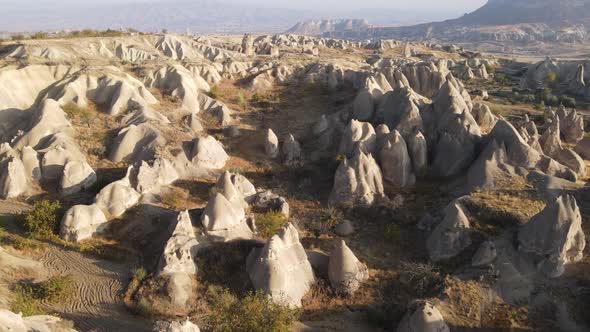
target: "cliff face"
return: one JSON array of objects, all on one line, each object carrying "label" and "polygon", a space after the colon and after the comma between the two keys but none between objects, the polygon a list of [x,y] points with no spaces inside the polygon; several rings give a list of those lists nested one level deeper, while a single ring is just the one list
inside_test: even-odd
[{"label": "cliff face", "polygon": [[327,33],[333,33],[356,32],[363,31],[371,27],[367,21],[362,19],[344,19],[340,20],[329,20],[307,21],[298,23],[290,29],[285,32],[287,33],[314,36],[318,36]]}]

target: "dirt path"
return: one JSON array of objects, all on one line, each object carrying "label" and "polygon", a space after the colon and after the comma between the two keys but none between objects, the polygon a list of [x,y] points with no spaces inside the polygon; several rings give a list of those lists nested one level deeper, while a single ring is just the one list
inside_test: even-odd
[{"label": "dirt path", "polygon": [[58,306],[54,306],[50,308],[64,318],[73,321],[77,329],[81,331],[151,331],[149,321],[134,316],[126,310],[121,298],[131,273],[129,265],[91,258],[74,251],[65,250],[60,248],[52,247],[40,259],[41,263],[47,268],[49,275],[71,275],[75,282],[75,290],[71,297]]}]

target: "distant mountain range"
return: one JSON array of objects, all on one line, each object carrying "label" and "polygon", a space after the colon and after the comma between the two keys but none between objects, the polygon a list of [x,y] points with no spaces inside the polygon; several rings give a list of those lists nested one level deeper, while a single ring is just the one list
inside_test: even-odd
[{"label": "distant mountain range", "polygon": [[443,19],[458,14],[456,10],[419,10],[368,9],[344,10],[334,9],[329,11],[315,10],[299,10],[242,4],[234,2],[229,3],[224,0],[161,0],[130,2],[123,0],[119,2],[111,0],[106,3],[67,0],[59,1],[41,1],[23,0],[0,5],[3,18],[0,21],[0,31],[27,32],[72,29],[107,29],[134,28],[142,31],[151,32],[167,29],[171,31],[184,32],[188,29],[197,33],[242,33],[247,32],[282,33],[297,22],[311,20],[336,19],[345,17],[364,18],[379,26],[397,26]]},{"label": "distant mountain range", "polygon": [[590,0],[489,0],[484,6],[457,19],[400,27],[368,27],[364,29],[348,29],[328,31],[323,34],[325,36],[354,39],[370,39],[383,38],[424,40],[435,39],[446,41],[469,41],[530,42],[539,41],[562,42],[580,42],[588,39],[588,30],[590,26]]}]

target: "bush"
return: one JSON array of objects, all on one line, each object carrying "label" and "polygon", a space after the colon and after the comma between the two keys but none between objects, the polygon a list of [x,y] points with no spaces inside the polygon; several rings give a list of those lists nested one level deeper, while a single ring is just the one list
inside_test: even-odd
[{"label": "bush", "polygon": [[46,39],[48,38],[48,34],[44,32],[36,32],[29,37],[32,39]]},{"label": "bush", "polygon": [[39,283],[33,285],[31,288],[33,296],[37,299],[45,301],[54,302],[59,299],[66,297],[72,292],[73,288],[74,282],[71,276],[67,275],[63,276],[55,276],[48,279]]},{"label": "bush", "polygon": [[219,87],[216,85],[214,85],[210,87],[210,91],[206,94],[211,98],[216,99],[219,97]]},{"label": "bush", "polygon": [[435,267],[429,263],[401,262],[401,268],[400,277],[403,284],[411,289],[412,293],[420,298],[433,296],[439,292],[443,283],[443,278],[440,273],[436,271]]},{"label": "bush", "polygon": [[563,106],[570,108],[575,108],[576,106],[576,99],[568,96],[561,96],[561,104],[563,104]]},{"label": "bush", "polygon": [[264,238],[269,238],[278,233],[284,225],[288,223],[287,219],[282,213],[275,211],[270,211],[265,213],[256,215],[256,226],[258,230],[259,235]]},{"label": "bush", "polygon": [[48,237],[52,236],[58,232],[61,219],[61,205],[59,201],[55,201],[51,202],[47,200],[42,200],[35,203],[32,211],[24,218],[23,225],[28,233],[33,236],[39,236]]},{"label": "bush", "polygon": [[16,287],[14,291],[14,299],[11,306],[11,310],[16,313],[21,312],[26,316],[45,314],[45,311],[40,308],[42,308],[41,304],[55,303],[59,300],[62,301],[70,295],[74,288],[74,282],[71,276],[67,275],[65,276],[55,276],[41,282],[33,284],[21,284]]},{"label": "bush", "polygon": [[133,280],[136,280],[141,283],[147,276],[147,271],[142,267],[138,267],[140,268],[136,268],[133,272]]},{"label": "bush", "polygon": [[14,296],[13,300],[11,304],[10,310],[16,313],[22,313],[24,317],[38,315],[43,315],[47,313],[43,310],[42,310],[40,306],[39,301],[34,298],[31,291],[23,287],[19,286],[14,291]]},{"label": "bush", "polygon": [[69,119],[78,121],[89,128],[92,120],[92,113],[88,109],[82,108],[72,102],[62,105],[61,107],[64,112],[68,115]]},{"label": "bush", "polygon": [[226,289],[216,287],[212,287],[208,290],[211,306],[211,313],[207,318],[207,323],[211,331],[216,332],[288,332],[299,316],[299,311],[274,303],[263,291],[250,292],[241,300],[237,298]]},{"label": "bush", "polygon": [[557,74],[553,72],[550,72],[547,76],[545,80],[546,85],[549,86],[553,86],[557,81]]},{"label": "bush", "polygon": [[545,97],[544,101],[546,105],[553,106],[559,106],[560,102],[559,98],[556,96],[552,94],[547,94]]}]

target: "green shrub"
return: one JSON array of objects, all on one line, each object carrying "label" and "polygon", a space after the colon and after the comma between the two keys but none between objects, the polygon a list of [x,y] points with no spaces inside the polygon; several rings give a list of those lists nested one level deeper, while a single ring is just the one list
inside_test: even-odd
[{"label": "green shrub", "polygon": [[208,291],[211,307],[211,313],[207,318],[207,323],[211,331],[216,332],[288,332],[299,317],[299,311],[274,303],[263,291],[250,292],[241,300],[237,298],[226,289],[215,287],[211,287]]},{"label": "green shrub", "polygon": [[12,312],[22,312],[24,316],[40,315],[47,313],[41,309],[41,303],[54,303],[63,301],[68,298],[74,288],[74,282],[71,276],[67,275],[65,276],[55,276],[41,282],[32,284],[19,284],[14,290],[14,299],[11,306]]},{"label": "green shrub", "polygon": [[24,218],[23,225],[26,230],[30,235],[48,237],[52,236],[58,232],[62,212],[61,209],[61,205],[59,201],[55,201],[51,202],[47,200],[42,200],[35,203],[32,211]]},{"label": "green shrub", "polygon": [[557,74],[553,72],[550,72],[547,76],[545,80],[546,85],[552,87],[550,86],[554,86],[557,81]]},{"label": "green shrub", "polygon": [[41,309],[40,304],[38,300],[34,298],[32,291],[30,289],[19,286],[14,290],[13,295],[13,300],[11,304],[10,310],[16,313],[22,313],[24,317],[38,315],[43,315],[47,313]]},{"label": "green shrub", "polygon": [[576,106],[576,99],[568,96],[561,96],[561,104],[562,104],[566,107],[571,108],[575,108]]},{"label": "green shrub", "polygon": [[91,123],[92,119],[92,113],[88,109],[79,107],[79,106],[72,102],[66,104],[61,106],[62,110],[66,113],[71,120],[76,120],[85,125],[89,127]]},{"label": "green shrub", "polygon": [[559,98],[556,96],[552,94],[547,94],[545,97],[544,101],[546,105],[553,106],[559,106],[560,102]]},{"label": "green shrub", "polygon": [[147,276],[147,271],[142,267],[138,267],[140,268],[136,268],[133,272],[133,280],[137,280],[138,282],[142,282]]},{"label": "green shrub", "polygon": [[264,238],[269,238],[278,233],[284,225],[288,223],[287,219],[282,213],[275,211],[271,211],[264,213],[256,215],[256,226],[258,230],[259,235]]},{"label": "green shrub", "polygon": [[219,97],[219,87],[216,85],[214,85],[210,87],[210,91],[206,94],[211,98],[216,99]]},{"label": "green shrub", "polygon": [[68,296],[73,290],[74,282],[71,276],[67,275],[63,276],[55,276],[31,286],[32,293],[35,298],[41,300],[45,301],[54,302],[59,299],[62,299]]}]

